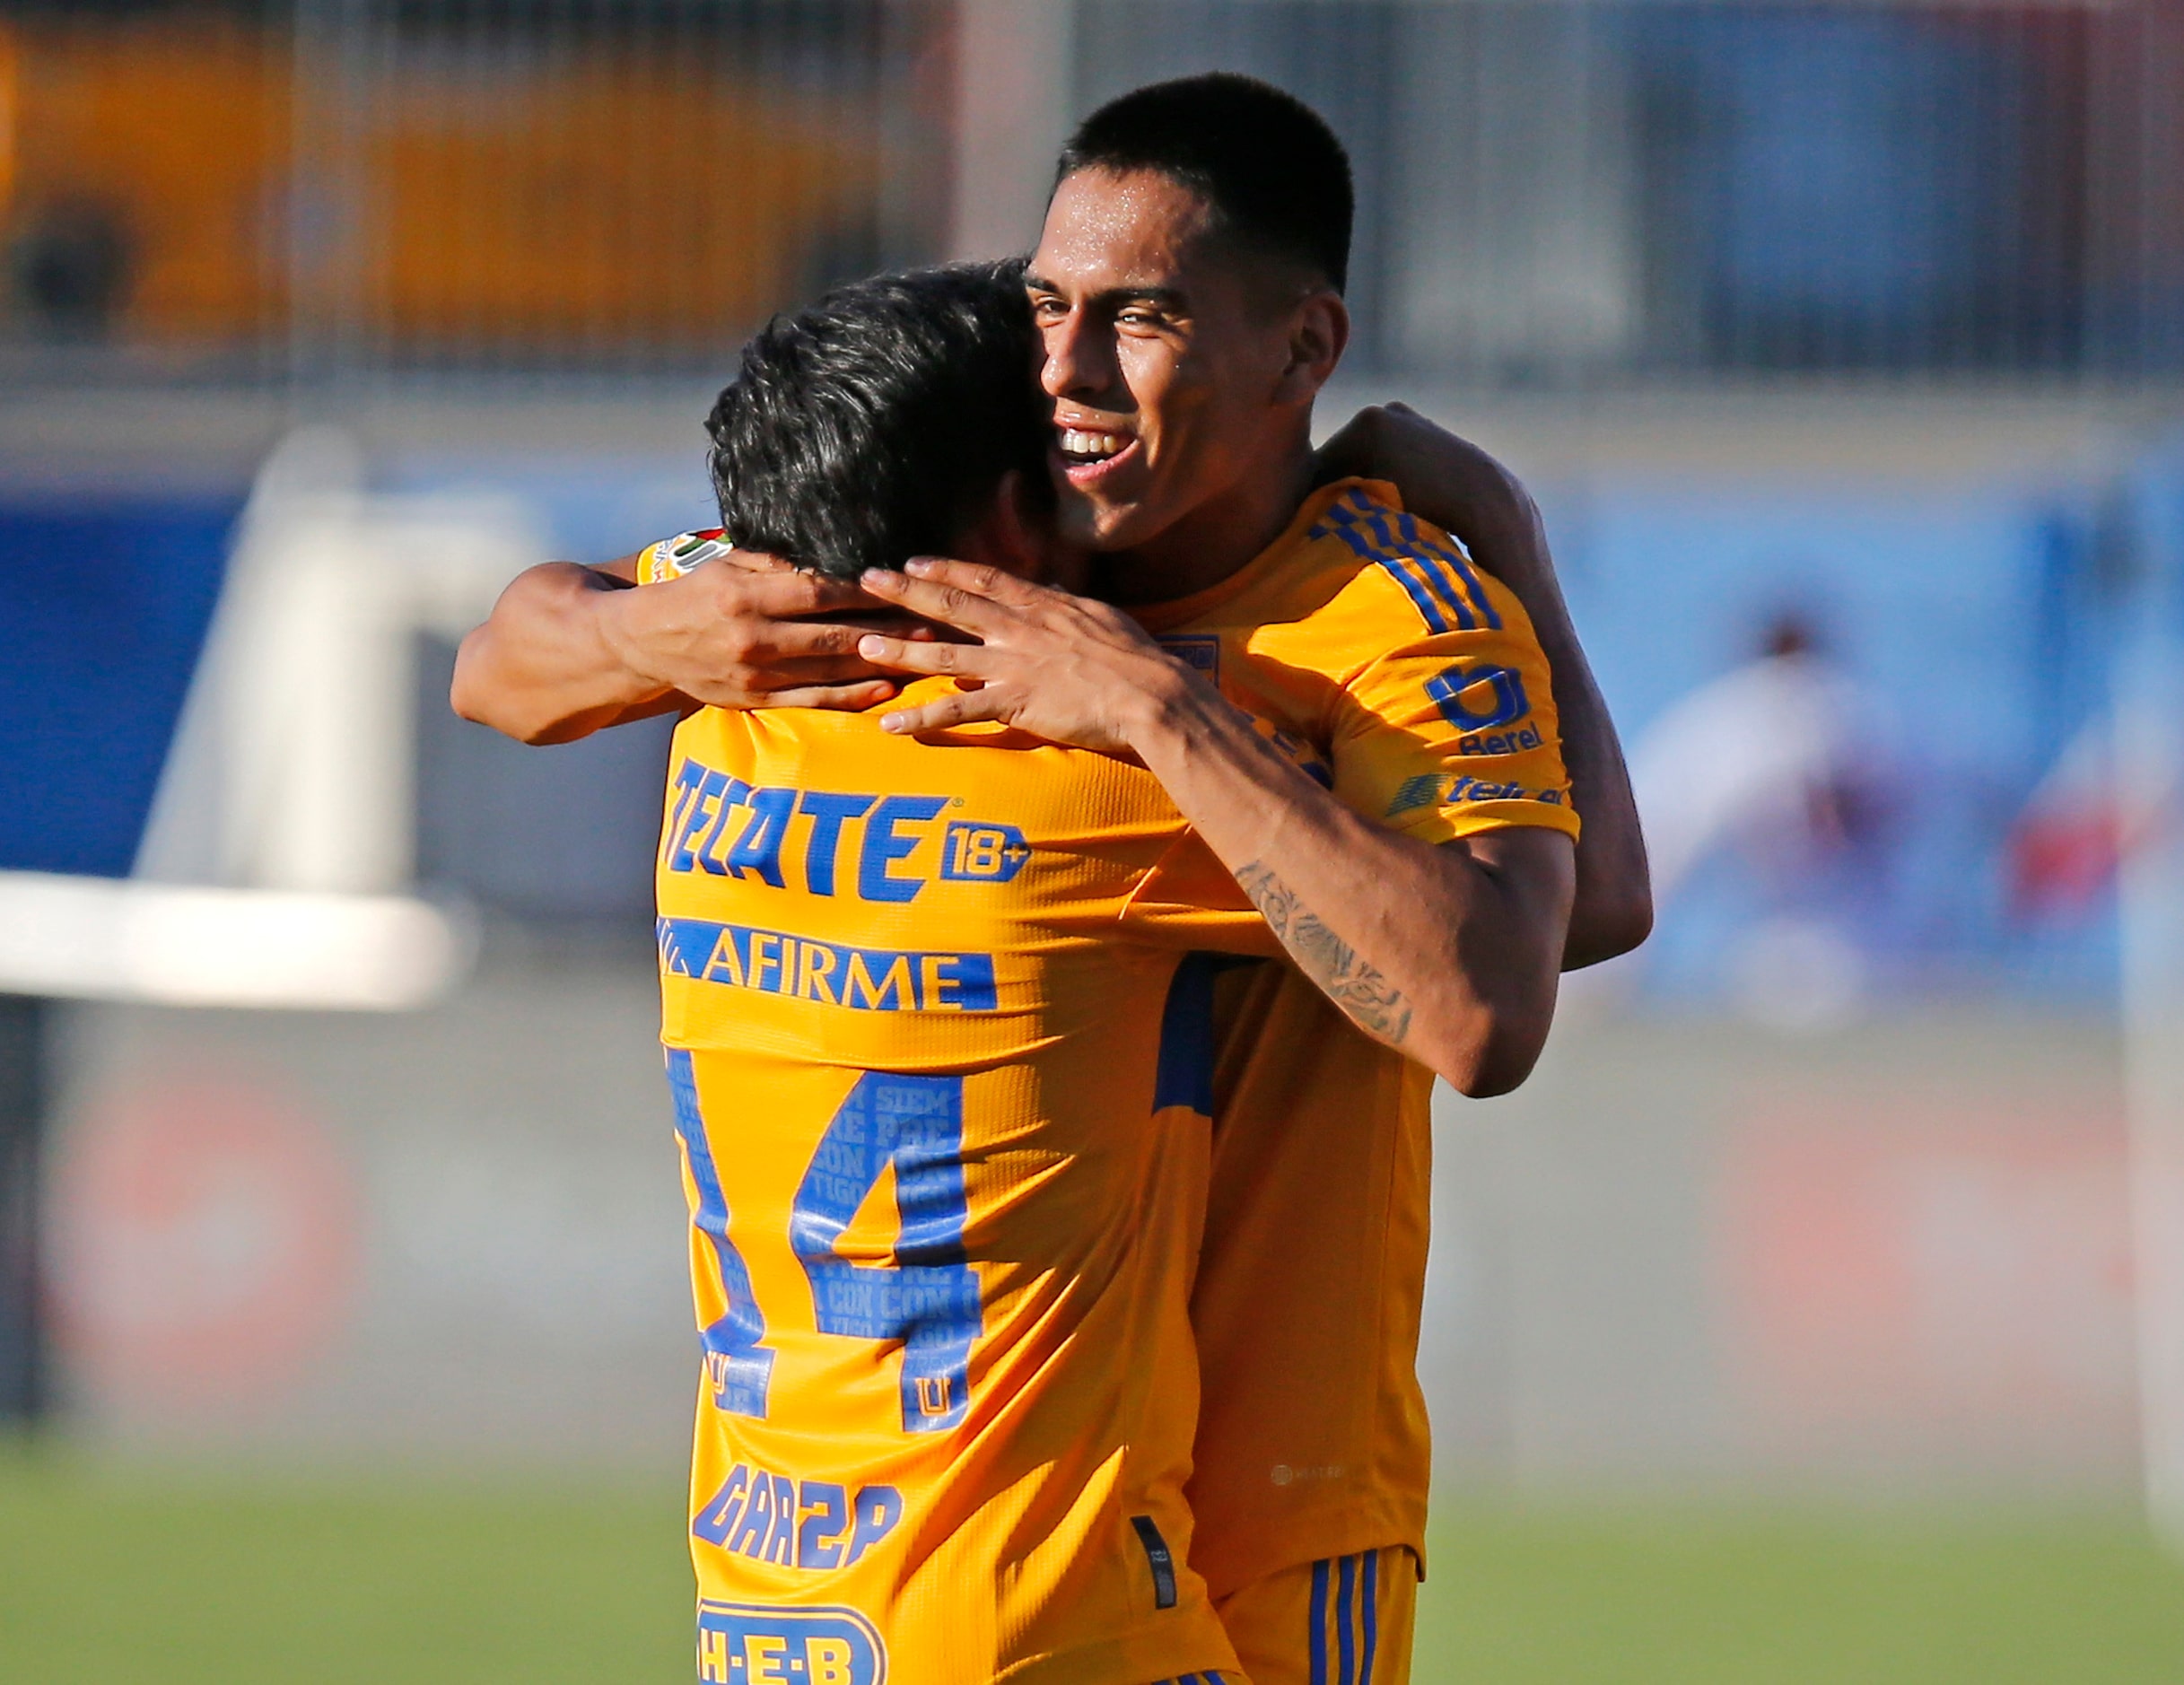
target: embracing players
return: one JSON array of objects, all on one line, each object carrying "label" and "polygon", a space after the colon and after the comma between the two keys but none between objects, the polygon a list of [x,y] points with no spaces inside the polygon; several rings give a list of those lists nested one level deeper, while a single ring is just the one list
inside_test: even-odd
[{"label": "embracing players", "polygon": [[[1426,1222],[1426,1074],[1406,1051],[1481,1091],[1520,1079],[1546,1027],[1570,871],[1553,702],[1564,702],[1572,769],[1587,818],[1572,957],[1600,957],[1643,934],[1643,869],[1612,738],[1559,608],[1523,496],[1456,448],[1384,420],[1380,445],[1427,465],[1427,495],[1449,491],[1486,553],[1531,577],[1542,636],[1558,643],[1553,686],[1517,601],[1473,568],[1463,548],[1404,512],[1390,488],[1353,482],[1310,492],[1309,405],[1341,351],[1349,181],[1333,138],[1293,100],[1238,79],[1204,79],[1134,94],[1094,116],[1071,148],[1032,271],[1053,414],[1062,529],[1101,553],[1092,585],[1158,628],[1181,662],[1152,653],[1126,616],[986,573],[949,571],[869,591],[978,633],[982,647],[878,642],[868,656],[983,681],[983,691],[909,694],[910,726],[989,717],[1142,760],[1254,894],[1313,983],[1284,969],[1244,982],[1223,1062],[1227,1084],[1193,1318],[1208,1385],[1191,1498],[1200,1528],[1192,1552],[1254,1679],[1401,1678],[1425,1501],[1424,1419],[1412,1370]],[[868,703],[884,692],[849,653],[855,629],[779,617],[853,607],[809,576],[745,572],[729,557],[652,592],[616,593],[610,576],[551,571],[520,584],[466,656],[465,709],[531,738],[569,736],[633,713],[790,689],[795,702]],[[755,809],[716,862],[766,843]],[[1255,728],[1214,700],[1216,685],[1262,723]],[[780,654],[755,672],[748,656],[767,639]],[[916,841],[945,857],[947,831]]]}]

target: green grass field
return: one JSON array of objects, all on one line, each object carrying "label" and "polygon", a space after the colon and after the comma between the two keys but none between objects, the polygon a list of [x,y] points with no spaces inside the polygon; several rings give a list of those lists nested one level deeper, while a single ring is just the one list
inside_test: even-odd
[{"label": "green grass field", "polygon": [[[678,1534],[677,1483],[435,1482],[414,1472],[317,1482],[97,1470],[65,1458],[0,1456],[0,1678],[14,1685],[152,1678],[168,1685],[401,1681],[405,1685],[687,1681],[688,1591]],[[1471,1503],[1443,1515],[1421,1622],[1417,1680],[1481,1685],[1848,1685],[2184,1681],[2184,1570],[2156,1550],[2129,1517],[2076,1513],[1926,1515],[1713,1507],[1510,1509]]]}]

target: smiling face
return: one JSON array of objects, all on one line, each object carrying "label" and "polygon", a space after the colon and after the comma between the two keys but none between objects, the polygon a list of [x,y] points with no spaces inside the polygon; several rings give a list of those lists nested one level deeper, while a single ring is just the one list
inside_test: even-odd
[{"label": "smiling face", "polygon": [[1063,537],[1102,552],[1142,546],[1257,475],[1282,474],[1307,433],[1311,397],[1341,350],[1339,337],[1319,364],[1299,371],[1299,312],[1324,311],[1332,294],[1283,262],[1263,258],[1221,235],[1203,196],[1157,171],[1087,169],[1067,178],[1056,190],[1026,279],[1043,345],[1042,385],[1053,403],[1051,460]]}]

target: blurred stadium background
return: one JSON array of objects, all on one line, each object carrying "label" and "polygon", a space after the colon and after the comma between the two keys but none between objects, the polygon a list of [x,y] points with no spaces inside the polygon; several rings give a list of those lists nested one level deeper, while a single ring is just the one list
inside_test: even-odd
[{"label": "blurred stadium background", "polygon": [[0,5],[0,1410],[25,1429],[0,1471],[0,1674],[88,1680],[132,1654],[174,1679],[670,1679],[685,1665],[679,1509],[690,1338],[646,921],[662,733],[523,751],[446,713],[453,641],[529,561],[604,558],[709,517],[699,421],[744,332],[833,278],[1027,245],[1066,121],[1130,84],[1210,66],[1251,70],[1311,99],[1343,133],[1360,171],[1357,345],[1333,404],[1402,396],[1508,458],[1541,495],[1580,625],[1634,753],[1664,879],[1660,931],[1644,955],[1575,984],[1542,1073],[1508,1101],[1444,1106],[1426,1366],[1445,1491],[1421,1680],[2171,1680],[2184,1676],[2184,1578],[2155,1540],[2184,1537],[2184,7],[2172,1],[1800,4],[1761,0],[302,0]]}]

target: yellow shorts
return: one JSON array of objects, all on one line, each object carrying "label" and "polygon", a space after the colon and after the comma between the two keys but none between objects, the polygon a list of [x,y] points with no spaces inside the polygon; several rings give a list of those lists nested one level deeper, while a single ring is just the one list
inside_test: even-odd
[{"label": "yellow shorts", "polygon": [[1409,1685],[1420,1560],[1409,1547],[1394,1546],[1296,1567],[1262,1577],[1215,1602],[1215,1608],[1254,1685]]}]

